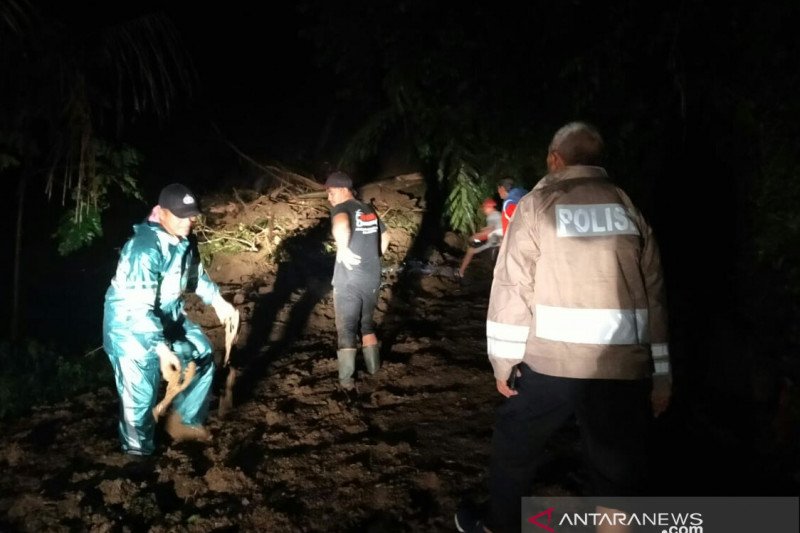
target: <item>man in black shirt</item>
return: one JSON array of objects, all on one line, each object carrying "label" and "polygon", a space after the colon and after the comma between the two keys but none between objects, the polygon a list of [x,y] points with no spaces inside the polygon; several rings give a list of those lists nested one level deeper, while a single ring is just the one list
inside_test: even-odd
[{"label": "man in black shirt", "polygon": [[354,389],[353,379],[359,322],[364,357],[367,370],[372,375],[378,370],[380,364],[378,340],[374,330],[375,326],[373,315],[380,287],[381,273],[380,255],[386,251],[389,241],[386,229],[371,206],[355,199],[352,190],[352,181],[348,175],[341,172],[334,172],[328,176],[325,185],[331,206],[332,232],[337,248],[336,262],[333,277],[335,320],[338,339],[337,355],[340,385],[346,390]]}]

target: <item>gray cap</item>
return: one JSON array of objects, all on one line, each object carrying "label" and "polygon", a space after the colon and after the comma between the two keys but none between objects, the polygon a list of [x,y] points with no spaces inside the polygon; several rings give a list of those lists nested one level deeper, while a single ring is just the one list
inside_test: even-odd
[{"label": "gray cap", "polygon": [[352,180],[348,175],[342,172],[338,171],[330,174],[327,178],[325,184],[325,188],[346,188],[350,189],[353,185]]}]

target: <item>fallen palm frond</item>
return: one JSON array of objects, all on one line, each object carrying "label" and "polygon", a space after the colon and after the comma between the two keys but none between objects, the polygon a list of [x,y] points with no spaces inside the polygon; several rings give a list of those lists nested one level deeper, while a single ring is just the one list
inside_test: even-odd
[{"label": "fallen palm frond", "polygon": [[486,185],[480,174],[474,152],[467,147],[455,141],[451,141],[443,152],[439,161],[438,176],[441,183],[445,184],[449,192],[445,204],[445,212],[451,228],[466,234],[474,232],[479,225],[478,207],[483,196]]},{"label": "fallen palm frond", "polygon": [[390,207],[378,216],[390,228],[397,229],[401,229],[406,231],[415,237],[421,224],[423,209],[417,208],[412,209],[406,208],[398,208]]},{"label": "fallen palm frond", "polygon": [[34,15],[30,4],[25,0],[6,0],[0,3],[0,21],[15,34],[22,34],[30,23]]},{"label": "fallen palm frond", "polygon": [[251,223],[239,223],[234,226],[214,227],[210,226],[204,216],[200,218],[194,228],[195,234],[198,238],[198,244],[202,261],[207,265],[211,263],[214,255],[218,254],[233,254],[245,252],[262,253],[267,257],[272,257],[279,250],[279,245],[299,229],[297,223],[286,217],[270,216]]},{"label": "fallen palm frond", "polygon": [[274,220],[270,218],[250,224],[241,223],[231,228],[213,228],[206,224],[204,219],[199,220],[195,227],[195,233],[198,237],[198,243],[202,260],[206,264],[210,264],[214,254],[221,253],[233,254],[243,252],[258,252],[266,248],[269,255],[274,245]]}]

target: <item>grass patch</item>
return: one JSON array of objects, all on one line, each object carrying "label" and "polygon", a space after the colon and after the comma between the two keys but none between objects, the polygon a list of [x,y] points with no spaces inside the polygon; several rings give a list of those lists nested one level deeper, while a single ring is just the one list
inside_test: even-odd
[{"label": "grass patch", "polygon": [[95,350],[84,355],[68,356],[58,352],[54,346],[45,344],[35,340],[27,340],[14,345],[7,341],[0,342],[0,419],[18,416],[27,412],[34,406],[62,401],[82,393],[95,390],[100,386],[113,384],[113,374],[104,350]]}]

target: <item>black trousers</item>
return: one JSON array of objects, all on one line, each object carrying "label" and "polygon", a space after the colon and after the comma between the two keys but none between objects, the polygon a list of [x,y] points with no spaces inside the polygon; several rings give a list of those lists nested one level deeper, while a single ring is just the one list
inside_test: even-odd
[{"label": "black trousers", "polygon": [[592,493],[584,496],[632,496],[640,494],[646,480],[647,458],[647,434],[652,415],[649,400],[652,383],[650,379],[628,381],[561,378],[536,373],[525,364],[520,364],[521,374],[516,383],[517,396],[507,399],[497,410],[492,443],[489,478],[490,510],[487,525],[495,533],[520,530],[521,497],[530,496],[536,470],[549,437],[574,414],[579,424],[584,455],[591,472]]}]

